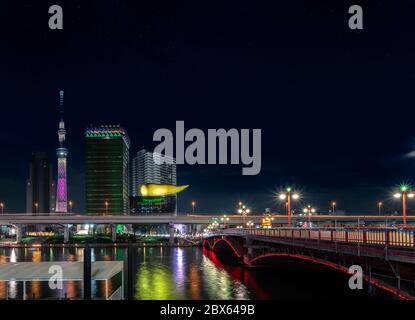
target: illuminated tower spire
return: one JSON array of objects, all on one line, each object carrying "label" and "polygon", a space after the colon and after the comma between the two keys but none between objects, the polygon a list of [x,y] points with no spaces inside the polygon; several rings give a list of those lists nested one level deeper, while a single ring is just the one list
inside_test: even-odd
[{"label": "illuminated tower spire", "polygon": [[68,149],[64,147],[64,145],[66,134],[64,119],[64,92],[62,89],[60,92],[60,102],[59,106],[60,118],[58,133],[59,144],[59,148],[57,148],[58,172],[57,173],[57,193],[56,198],[57,202],[56,207],[56,212],[67,212],[67,184],[66,165],[66,161],[68,153]]}]

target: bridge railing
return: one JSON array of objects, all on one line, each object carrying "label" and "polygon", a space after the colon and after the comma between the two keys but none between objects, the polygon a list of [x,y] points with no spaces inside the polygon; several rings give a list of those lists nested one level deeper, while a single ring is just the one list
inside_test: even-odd
[{"label": "bridge railing", "polygon": [[362,244],[379,245],[391,247],[400,247],[415,248],[415,229],[329,229],[321,229],[313,228],[309,229],[299,228],[273,228],[269,229],[257,228],[248,228],[244,229],[224,229],[217,233],[232,235],[249,235],[263,237],[317,241],[341,242],[355,244]]}]

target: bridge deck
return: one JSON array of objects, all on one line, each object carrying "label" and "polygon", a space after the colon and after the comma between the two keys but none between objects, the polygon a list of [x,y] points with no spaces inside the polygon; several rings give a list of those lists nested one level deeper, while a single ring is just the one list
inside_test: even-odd
[{"label": "bridge deck", "polygon": [[307,248],[315,250],[369,257],[376,257],[388,260],[415,264],[415,229],[331,229],[275,228],[277,229],[227,229],[214,233],[217,235],[230,235],[248,237],[253,240],[271,244],[270,243]]}]

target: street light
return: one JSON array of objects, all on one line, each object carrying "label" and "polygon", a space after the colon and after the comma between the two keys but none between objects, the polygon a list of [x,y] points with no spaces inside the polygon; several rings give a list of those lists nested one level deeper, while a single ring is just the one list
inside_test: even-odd
[{"label": "street light", "polygon": [[4,206],[5,206],[4,202],[0,202],[1,213],[4,214]]},{"label": "street light", "polygon": [[211,226],[211,229],[215,229],[215,228],[219,227],[219,224],[217,220],[216,219],[215,217],[213,220],[213,221],[210,226]]},{"label": "street light", "polygon": [[404,227],[406,227],[406,215],[407,207],[406,198],[414,198],[415,196],[415,194],[410,190],[410,186],[408,185],[402,184],[404,185],[401,185],[398,192],[397,192],[393,195],[395,198],[399,198],[402,197],[402,205],[403,219]]},{"label": "street light", "polygon": [[191,203],[192,208],[192,212],[195,213],[195,209],[196,203],[197,202],[193,201]]},{"label": "street light", "polygon": [[252,228],[254,225],[255,224],[251,221],[248,221],[246,224],[246,225],[248,228]]},{"label": "street light", "polygon": [[248,209],[246,205],[242,204],[241,205],[240,209],[238,209],[238,213],[241,214],[242,214],[243,219],[243,223],[245,224],[245,220],[246,216],[250,213],[250,209],[249,208]]},{"label": "street light", "polygon": [[335,209],[336,203],[334,200],[331,204],[332,206],[332,213],[334,214],[335,213]]},{"label": "street light", "polygon": [[38,211],[38,207],[39,205],[36,201],[34,205],[35,205],[35,213],[39,212]]},{"label": "street light", "polygon": [[382,202],[378,202],[377,206],[378,204],[378,211],[380,217],[381,214],[381,209],[383,205],[383,203]]},{"label": "street light", "polygon": [[303,212],[308,215],[308,225],[309,229],[311,225],[311,214],[316,212],[316,210],[315,209],[310,206],[312,205],[308,205],[307,207],[303,209]]},{"label": "street light", "polygon": [[72,213],[73,203],[74,202],[70,201],[69,202],[70,213]]},{"label": "street light", "polygon": [[105,203],[106,213],[107,214],[108,214],[108,210],[109,202],[107,201],[105,201],[104,205]]},{"label": "street light", "polygon": [[223,215],[225,216],[221,217],[221,221],[222,221],[224,225],[224,229],[226,229],[226,225],[229,220],[229,216],[228,218],[227,215]]},{"label": "street light", "polygon": [[299,199],[299,194],[295,192],[293,192],[291,188],[287,188],[285,192],[279,194],[279,199],[282,200],[287,200],[286,204],[287,206],[288,228],[289,227],[291,227],[291,198],[295,200]]}]

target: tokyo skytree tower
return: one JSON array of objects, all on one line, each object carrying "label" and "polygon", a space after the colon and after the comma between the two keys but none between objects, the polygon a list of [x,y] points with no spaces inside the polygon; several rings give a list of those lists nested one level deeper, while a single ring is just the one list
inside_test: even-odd
[{"label": "tokyo skytree tower", "polygon": [[57,148],[57,158],[58,162],[57,181],[56,207],[56,212],[67,212],[67,177],[66,166],[68,151],[68,149],[64,147],[65,138],[66,134],[65,125],[63,115],[64,117],[64,92],[62,89],[60,92],[60,107],[59,105],[60,119],[58,133],[59,144],[59,148]]}]

